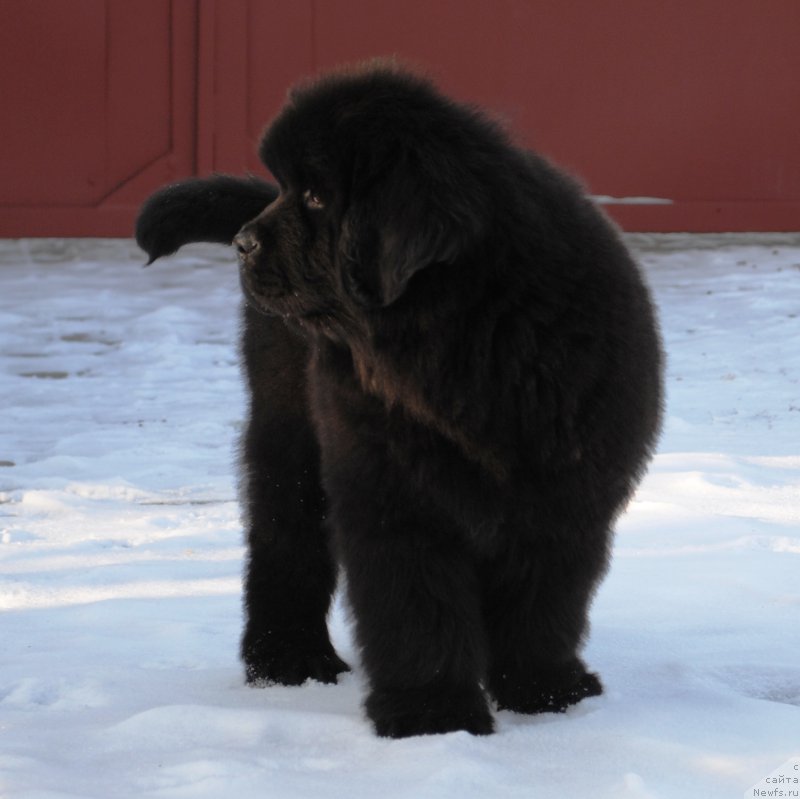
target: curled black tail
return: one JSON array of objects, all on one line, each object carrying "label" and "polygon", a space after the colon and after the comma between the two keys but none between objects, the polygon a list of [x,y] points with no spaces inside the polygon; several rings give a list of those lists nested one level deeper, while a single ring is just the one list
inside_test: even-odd
[{"label": "curled black tail", "polygon": [[208,178],[190,179],[166,186],[153,193],[142,205],[136,223],[135,234],[137,243],[148,255],[148,265],[160,257],[172,254],[185,244],[196,242],[230,243],[243,224],[256,216],[277,197],[279,192],[276,186],[253,177],[241,178],[224,175],[216,175]]}]

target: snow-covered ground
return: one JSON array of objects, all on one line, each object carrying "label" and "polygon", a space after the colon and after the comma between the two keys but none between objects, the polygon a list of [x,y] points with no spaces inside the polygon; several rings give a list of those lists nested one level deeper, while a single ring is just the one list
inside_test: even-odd
[{"label": "snow-covered ground", "polygon": [[[497,735],[483,739],[460,734],[393,741],[375,738],[361,711],[362,677],[358,667],[337,686],[246,689],[237,657],[243,548],[236,498],[235,445],[245,411],[236,355],[238,284],[232,257],[224,248],[194,247],[145,271],[131,241],[0,241],[0,728],[0,798],[43,799],[378,797],[414,799],[739,797],[800,749],[800,235],[779,237],[633,237],[660,307],[669,359],[667,428],[652,469],[618,528],[613,566],[597,597],[586,659],[602,676],[608,691],[561,716],[528,717],[499,712]],[[340,654],[357,666],[344,610],[337,602],[331,625]]]}]

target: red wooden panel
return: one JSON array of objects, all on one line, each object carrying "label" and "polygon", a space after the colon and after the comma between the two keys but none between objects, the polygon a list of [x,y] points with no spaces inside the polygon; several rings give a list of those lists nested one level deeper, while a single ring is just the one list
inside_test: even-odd
[{"label": "red wooden panel", "polygon": [[702,0],[681,4],[652,0],[607,0],[598,4],[568,0],[558,4],[535,0],[328,0],[215,1],[225,34],[216,42],[217,89],[224,97],[228,116],[214,113],[215,131],[223,136],[212,165],[219,169],[259,168],[252,155],[261,125],[280,107],[286,86],[302,74],[368,57],[394,54],[425,69],[455,96],[481,103],[507,119],[524,144],[535,146],[582,177],[594,193],[618,198],[657,197],[670,203],[608,205],[612,214],[630,230],[792,230],[800,228],[800,66],[800,4],[795,0]]},{"label": "red wooden panel", "polygon": [[583,176],[595,193],[615,197],[653,197],[671,200],[673,205],[610,207],[630,227],[651,229],[660,222],[668,229],[708,229],[723,228],[794,229],[800,226],[800,128],[800,4],[793,0],[696,0],[686,5],[647,0],[605,0],[602,4],[528,2],[524,0],[443,0],[434,4],[418,3],[415,9],[386,0],[347,0],[348,14],[344,15],[341,1],[317,4],[318,61],[321,66],[380,52],[398,52],[427,65],[449,90],[501,112],[522,135],[522,139]]},{"label": "red wooden panel", "polygon": [[313,5],[311,0],[201,0],[200,74],[199,97],[200,108],[198,169],[202,173],[213,171],[240,173],[244,171],[264,172],[255,153],[261,133],[268,120],[284,103],[287,90],[300,76],[313,71]]},{"label": "red wooden panel", "polygon": [[171,147],[171,124],[170,47],[171,23],[170,4],[161,0],[150,0],[145,4],[128,0],[107,0],[106,90],[106,143],[108,155],[106,174],[107,190],[118,188],[144,167],[169,154]]},{"label": "red wooden panel", "polygon": [[424,68],[454,95],[483,104],[507,119],[520,137],[582,176],[596,195],[666,198],[671,204],[609,206],[613,214],[630,230],[783,230],[800,228],[800,47],[796,46],[800,7],[796,0],[697,0],[687,5],[651,0],[605,0],[601,5],[571,0],[556,4],[539,0],[229,0],[0,0],[0,136],[0,235],[128,235],[139,201],[157,185],[195,172],[260,170],[254,151],[263,124],[281,107],[287,87],[299,77],[329,66],[378,55],[396,55]]},{"label": "red wooden panel", "polygon": [[2,112],[2,158],[0,162],[0,204],[32,206],[46,202],[55,205],[78,205],[92,201],[102,195],[102,157],[104,146],[102,99],[105,69],[104,38],[104,15],[97,12],[97,0],[76,0],[73,4],[33,0],[23,3],[6,0],[2,5],[2,23],[0,27],[0,108]]},{"label": "red wooden panel", "polygon": [[130,235],[137,206],[148,191],[169,180],[194,173],[194,114],[195,4],[186,0],[72,0],[68,3],[58,0],[1,0],[0,7],[0,108],[4,110],[0,172],[0,235]]}]

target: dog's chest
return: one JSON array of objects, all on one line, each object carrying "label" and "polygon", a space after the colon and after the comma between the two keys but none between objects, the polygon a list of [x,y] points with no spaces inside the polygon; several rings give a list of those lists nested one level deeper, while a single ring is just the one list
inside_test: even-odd
[{"label": "dog's chest", "polygon": [[426,441],[426,449],[438,439],[444,439],[448,445],[442,449],[454,455],[457,451],[465,461],[478,466],[494,480],[502,484],[508,477],[508,464],[495,448],[483,445],[467,426],[459,423],[444,401],[438,403],[426,392],[424,381],[415,375],[409,375],[386,360],[355,349],[348,351],[319,351],[312,367],[317,374],[314,404],[319,411],[319,421],[323,426],[330,425],[341,431],[344,426],[368,435],[374,440],[382,437],[392,438],[391,448],[413,449],[413,441]]}]

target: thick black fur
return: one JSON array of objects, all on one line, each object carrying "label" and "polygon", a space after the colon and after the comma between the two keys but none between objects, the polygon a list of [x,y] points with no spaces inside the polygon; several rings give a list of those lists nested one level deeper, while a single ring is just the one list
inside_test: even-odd
[{"label": "thick black fur", "polygon": [[280,191],[255,179],[212,177],[162,189],[147,201],[137,224],[137,239],[152,261],[190,241],[236,241],[246,302],[242,347],[252,401],[242,457],[250,528],[243,655],[249,683],[299,684],[309,678],[332,683],[346,667],[331,647],[325,620],[341,563],[369,687],[366,709],[379,735],[400,736],[461,730],[483,735],[494,729],[489,704],[523,713],[561,710],[603,689],[579,657],[592,595],[607,566],[612,526],[646,467],[660,427],[662,354],[649,293],[615,230],[575,183],[537,155],[519,149],[482,113],[445,98],[424,80],[386,64],[330,75],[297,88],[264,136],[260,155],[280,184]]}]

